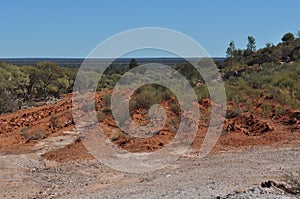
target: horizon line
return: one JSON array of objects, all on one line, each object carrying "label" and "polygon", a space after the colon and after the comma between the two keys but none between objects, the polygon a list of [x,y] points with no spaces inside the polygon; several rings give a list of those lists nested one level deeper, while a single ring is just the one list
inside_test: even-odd
[{"label": "horizon line", "polygon": [[[147,57],[126,57],[112,58],[106,57],[108,58],[103,57],[99,58],[95,57],[88,57],[90,58],[84,57],[0,57],[0,60],[7,59],[134,59],[154,59],[158,58],[162,59],[166,58],[167,59],[173,58],[171,59],[193,59],[193,58],[197,59],[201,57],[167,57],[167,56],[162,57],[158,56],[154,57],[149,57],[145,56]],[[211,56],[209,57],[202,57],[203,58],[226,58],[226,56]]]}]

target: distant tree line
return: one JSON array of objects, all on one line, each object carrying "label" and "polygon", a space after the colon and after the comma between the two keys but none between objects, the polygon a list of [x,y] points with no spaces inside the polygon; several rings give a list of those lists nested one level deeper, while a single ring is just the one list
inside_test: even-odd
[{"label": "distant tree line", "polygon": [[[35,102],[46,101],[52,98],[60,98],[62,94],[70,93],[72,91],[74,83],[78,70],[77,68],[73,68],[61,67],[56,63],[46,61],[40,62],[34,65],[17,66],[0,61],[0,114],[16,111],[24,106],[34,106]],[[112,88],[121,77],[127,70],[138,66],[138,62],[133,58],[127,66],[129,67],[115,67],[111,65],[107,68],[98,83],[97,90],[101,90],[103,88]],[[94,70],[82,71],[81,81],[91,82],[92,77],[100,78],[100,74],[96,66]]]}]

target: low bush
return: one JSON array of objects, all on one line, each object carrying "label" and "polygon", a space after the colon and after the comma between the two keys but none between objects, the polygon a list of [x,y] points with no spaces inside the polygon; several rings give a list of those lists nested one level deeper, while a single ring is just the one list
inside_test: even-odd
[{"label": "low bush", "polygon": [[163,100],[167,100],[170,99],[171,95],[169,90],[164,87],[159,85],[154,84],[152,85],[146,85],[138,89],[137,90],[134,95],[135,96],[134,99],[131,100],[133,104],[130,106],[134,109],[149,109],[152,105],[161,103]]},{"label": "low bush", "polygon": [[230,119],[240,116],[243,111],[242,110],[242,109],[235,105],[231,108],[231,109],[226,112],[226,118],[229,119]]},{"label": "low bush", "polygon": [[46,136],[46,131],[42,129],[33,130],[29,128],[25,128],[27,129],[22,129],[20,133],[26,140],[28,142],[33,140],[37,140],[44,139]]},{"label": "low bush", "polygon": [[285,108],[281,106],[276,106],[275,108],[275,112],[280,116],[284,116],[286,112]]},{"label": "low bush", "polygon": [[112,112],[113,111],[109,108],[105,108],[101,111],[105,114],[111,114]]},{"label": "low bush", "polygon": [[205,99],[210,97],[208,89],[206,85],[204,84],[200,84],[202,85],[195,86],[194,89],[198,102],[200,102],[203,97]]},{"label": "low bush", "polygon": [[50,121],[53,127],[57,128],[61,128],[62,127],[57,118],[57,117],[54,116],[50,118]]},{"label": "low bush", "polygon": [[103,99],[106,107],[109,107],[111,104],[111,95],[107,94],[103,96]]},{"label": "low bush", "polygon": [[177,115],[179,115],[181,110],[180,109],[180,105],[177,103],[171,103],[170,108],[171,111]]},{"label": "low bush", "polygon": [[106,114],[102,112],[100,112],[97,114],[97,118],[99,122],[103,122],[105,119],[106,118]]}]

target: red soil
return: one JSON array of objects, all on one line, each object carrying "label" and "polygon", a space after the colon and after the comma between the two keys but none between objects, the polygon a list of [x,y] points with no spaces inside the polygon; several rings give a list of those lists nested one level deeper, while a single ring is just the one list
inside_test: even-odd
[{"label": "red soil", "polygon": [[[10,114],[0,116],[0,153],[24,153],[30,151],[32,147],[39,139],[43,139],[47,137],[62,135],[64,131],[75,129],[72,117],[72,99],[71,95],[66,95],[62,100],[54,104],[40,106],[23,110]],[[257,103],[252,109],[237,116],[226,120],[223,130],[223,133],[214,149],[214,152],[236,149],[244,147],[267,145],[275,146],[299,143],[300,139],[300,112],[288,110],[283,116],[278,116],[272,108],[269,116],[263,117],[258,107]],[[170,125],[165,127],[156,135],[150,138],[144,139],[138,139],[125,135],[117,128],[112,116],[108,115],[102,123],[105,127],[104,131],[108,138],[115,144],[122,148],[131,152],[141,152],[158,150],[166,145],[171,141],[175,134],[170,131]],[[89,159],[92,158],[79,140],[74,143],[62,149],[45,153],[43,157],[50,160],[54,160],[62,162],[77,159]],[[208,125],[209,117],[200,121],[200,123],[197,135],[192,145],[193,150],[199,149],[205,136]],[[103,110],[105,106],[103,95],[111,93],[111,91],[104,90],[96,94],[96,107],[99,112]],[[140,111],[136,111],[132,118],[137,122],[142,124],[149,117]],[[201,112],[206,113],[211,103],[210,100],[202,100],[199,105]],[[121,132],[122,137],[111,134],[113,130]],[[174,113],[167,111],[168,118],[171,119],[175,117]],[[43,135],[41,137],[36,134],[39,133]],[[229,102],[229,110],[232,104]]]}]

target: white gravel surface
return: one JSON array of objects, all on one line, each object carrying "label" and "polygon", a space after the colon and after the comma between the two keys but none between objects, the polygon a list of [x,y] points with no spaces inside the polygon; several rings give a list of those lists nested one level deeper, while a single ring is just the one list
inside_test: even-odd
[{"label": "white gravel surface", "polygon": [[46,162],[37,155],[33,154],[11,155],[4,155],[0,156],[0,198],[118,198],[228,198],[300,198],[300,196],[291,196],[274,187],[270,188],[261,188],[260,183],[269,180],[279,181],[283,173],[290,172],[295,172],[300,169],[300,144],[291,147],[275,148],[267,147],[259,147],[232,152],[225,152],[220,154],[212,155],[202,159],[194,157],[182,157],[174,163],[163,169],[151,173],[139,174],[126,173],[113,170],[103,165],[95,160],[83,160],[66,163]]}]

